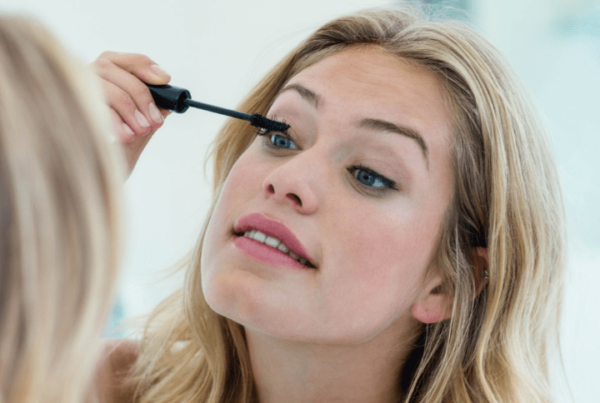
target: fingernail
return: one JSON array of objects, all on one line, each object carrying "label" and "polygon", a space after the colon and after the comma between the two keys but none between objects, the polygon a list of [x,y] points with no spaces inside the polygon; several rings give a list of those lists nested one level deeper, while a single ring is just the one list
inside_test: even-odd
[{"label": "fingernail", "polygon": [[140,126],[145,127],[143,128],[150,126],[150,124],[146,118],[138,111],[140,110],[135,110],[134,115]]},{"label": "fingernail", "polygon": [[160,112],[154,103],[151,103],[148,108],[150,117],[157,123],[161,124],[164,120]]},{"label": "fingernail", "polygon": [[122,126],[123,130],[126,134],[130,135],[130,136],[135,134],[131,128],[125,123],[123,123]]},{"label": "fingernail", "polygon": [[156,64],[150,66],[151,69],[154,73],[155,74],[159,76],[170,76],[170,74],[168,73],[159,66]]}]

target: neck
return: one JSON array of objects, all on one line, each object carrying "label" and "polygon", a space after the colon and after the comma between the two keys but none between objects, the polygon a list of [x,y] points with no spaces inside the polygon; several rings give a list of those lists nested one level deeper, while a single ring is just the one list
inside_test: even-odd
[{"label": "neck", "polygon": [[279,339],[252,329],[246,328],[246,334],[256,386],[260,403],[331,402],[352,402],[371,403],[398,402],[401,396],[400,379],[402,367],[414,342],[414,326],[405,318],[401,318],[370,340],[354,345],[315,344]]}]

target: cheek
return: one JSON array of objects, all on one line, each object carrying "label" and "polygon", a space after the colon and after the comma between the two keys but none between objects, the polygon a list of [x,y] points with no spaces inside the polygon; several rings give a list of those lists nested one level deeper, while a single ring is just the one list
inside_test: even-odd
[{"label": "cheek", "polygon": [[[422,210],[413,208],[407,201],[404,205],[395,205],[389,208],[375,208],[357,203],[346,206],[336,206],[338,211],[346,211],[343,215],[338,213],[336,219],[332,220],[329,231],[337,234],[336,244],[344,247],[338,248],[332,247],[337,258],[345,261],[352,266],[356,264],[365,267],[370,267],[376,272],[378,267],[389,267],[410,268],[416,270],[427,265],[437,237],[440,222],[438,218],[423,214]],[[371,273],[371,270],[364,270],[365,273]],[[371,277],[373,274],[364,274]]]},{"label": "cheek", "polygon": [[232,225],[236,212],[245,207],[249,201],[254,198],[260,193],[261,185],[261,181],[258,174],[255,170],[256,164],[247,163],[248,158],[242,155],[235,164],[227,177],[216,205],[211,222],[216,218],[218,220],[230,220]]},{"label": "cheek", "polygon": [[217,305],[222,305],[232,300],[230,291],[236,287],[230,287],[229,282],[235,279],[229,274],[228,268],[235,265],[231,251],[231,237],[235,220],[260,193],[260,181],[257,174],[252,171],[252,164],[247,164],[243,154],[229,173],[209,222],[202,247],[201,271],[202,279],[202,286],[205,297],[210,306],[218,312]]},{"label": "cheek", "polygon": [[346,207],[347,217],[338,216],[337,224],[330,229],[337,235],[337,240],[329,244],[326,265],[331,272],[324,276],[325,286],[328,303],[333,306],[337,317],[350,317],[354,321],[363,321],[363,325],[375,328],[400,316],[408,310],[420,291],[421,281],[430,261],[437,238],[438,219],[426,219],[408,207],[390,212],[365,208],[350,205]]}]

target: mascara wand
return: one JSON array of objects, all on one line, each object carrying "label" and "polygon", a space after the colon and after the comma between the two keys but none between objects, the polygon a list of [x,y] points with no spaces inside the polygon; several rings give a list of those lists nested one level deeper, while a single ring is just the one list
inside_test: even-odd
[{"label": "mascara wand", "polygon": [[151,85],[147,84],[157,106],[178,113],[184,113],[190,106],[196,108],[231,117],[244,120],[249,121],[252,126],[269,130],[285,132],[290,126],[287,124],[269,119],[259,114],[249,114],[212,105],[199,102],[192,100],[190,92],[186,89],[168,85]]}]

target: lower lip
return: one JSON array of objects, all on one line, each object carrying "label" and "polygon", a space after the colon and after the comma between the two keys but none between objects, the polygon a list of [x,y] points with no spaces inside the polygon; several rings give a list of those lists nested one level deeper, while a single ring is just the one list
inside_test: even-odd
[{"label": "lower lip", "polygon": [[274,248],[257,241],[244,236],[237,236],[234,240],[234,245],[246,254],[265,263],[276,266],[282,266],[294,269],[310,269],[306,266],[301,264],[290,256]]}]

